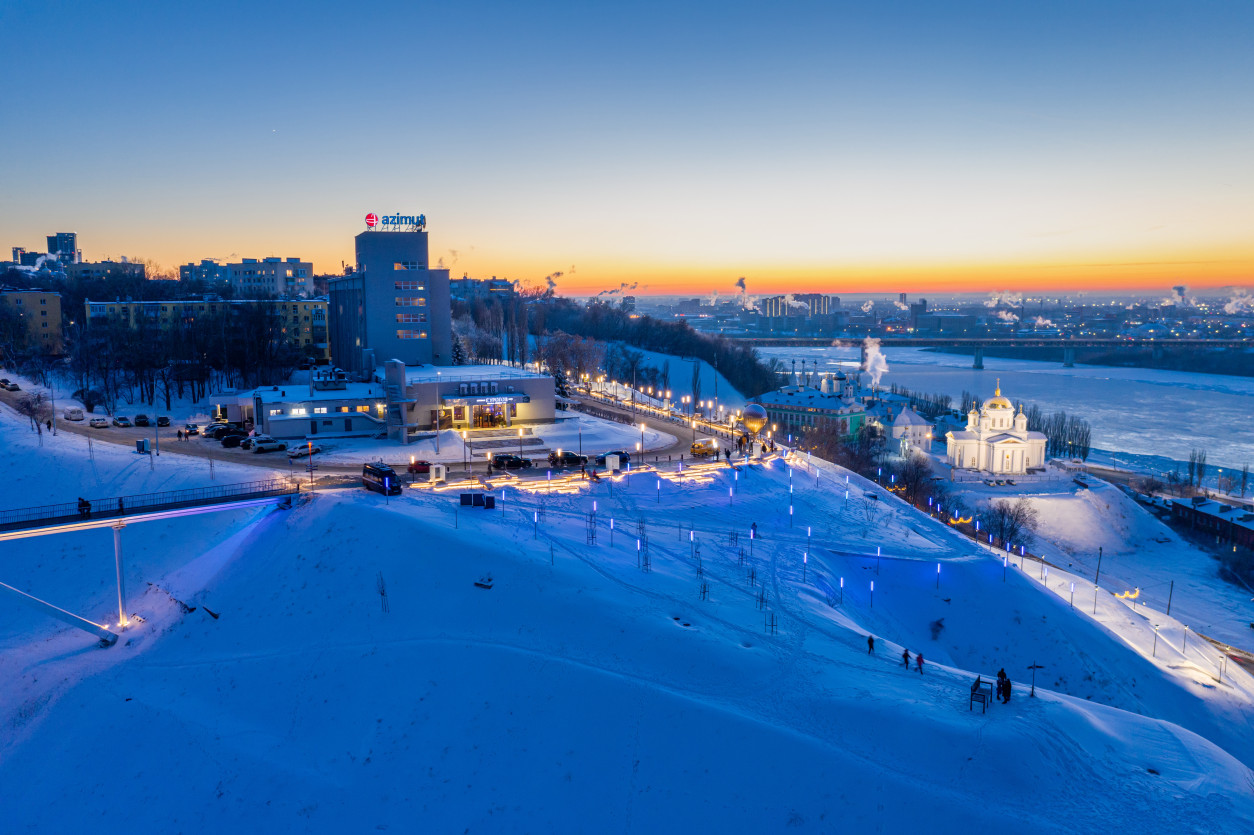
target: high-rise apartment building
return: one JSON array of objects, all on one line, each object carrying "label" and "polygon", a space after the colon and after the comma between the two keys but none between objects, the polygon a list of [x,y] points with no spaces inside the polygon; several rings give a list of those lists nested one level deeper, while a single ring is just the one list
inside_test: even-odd
[{"label": "high-rise apartment building", "polygon": [[77,237],[76,233],[61,232],[47,237],[48,254],[56,254],[62,263],[77,263],[81,260],[77,245]]}]

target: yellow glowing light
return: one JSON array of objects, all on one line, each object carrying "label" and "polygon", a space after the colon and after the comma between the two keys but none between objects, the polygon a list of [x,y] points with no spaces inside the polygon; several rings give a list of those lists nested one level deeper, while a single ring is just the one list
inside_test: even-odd
[{"label": "yellow glowing light", "polygon": [[1123,599],[1136,599],[1139,595],[1140,590],[1138,586],[1134,591],[1121,593],[1114,595],[1115,597]]}]

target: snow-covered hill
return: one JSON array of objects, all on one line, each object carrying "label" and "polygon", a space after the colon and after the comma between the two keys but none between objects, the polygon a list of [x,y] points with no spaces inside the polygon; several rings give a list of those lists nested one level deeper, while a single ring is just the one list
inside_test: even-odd
[{"label": "snow-covered hill", "polygon": [[[390,500],[357,489],[322,493],[291,510],[252,511],[127,528],[132,610],[147,617],[110,650],[94,649],[88,636],[24,612],[0,611],[0,783],[8,831],[132,830],[472,831],[962,831],[990,827],[1046,832],[1092,832],[1134,816],[1147,832],[1248,832],[1254,825],[1254,777],[1248,767],[1250,678],[1237,669],[1205,689],[1164,655],[1147,658],[1134,628],[1072,610],[1028,575],[974,549],[949,530],[883,498],[873,514],[859,500],[878,489],[851,479],[849,505],[840,471],[805,472],[779,461],[738,471],[714,468],[650,474],[550,495],[508,488],[496,511],[458,507],[456,494],[412,490]],[[102,542],[54,538],[5,543],[3,580],[21,587],[54,584],[62,597],[103,618],[109,609],[111,554]],[[1011,704],[968,710],[969,683],[1004,666],[1017,684]],[[929,658],[922,674],[900,666],[902,645]],[[1028,663],[1042,663],[1037,699],[1027,698]],[[595,543],[587,536],[595,501]]]}]

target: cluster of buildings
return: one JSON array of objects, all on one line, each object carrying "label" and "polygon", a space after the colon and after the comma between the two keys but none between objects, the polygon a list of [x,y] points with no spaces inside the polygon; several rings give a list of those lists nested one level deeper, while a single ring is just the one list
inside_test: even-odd
[{"label": "cluster of buildings", "polygon": [[[331,366],[312,370],[307,386],[267,386],[244,392],[223,392],[215,397],[217,413],[230,419],[250,421],[261,431],[280,439],[365,436],[385,437],[402,444],[438,430],[494,430],[508,434],[523,424],[551,423],[555,415],[555,390],[552,376],[507,365],[453,365],[451,299],[453,283],[447,269],[430,265],[428,233],[424,223],[394,229],[378,228],[377,215],[367,215],[368,229],[355,237],[356,267],[351,274],[330,280],[325,308]],[[458,290],[467,297],[514,292],[511,283],[491,280],[471,286],[461,278]]]}]

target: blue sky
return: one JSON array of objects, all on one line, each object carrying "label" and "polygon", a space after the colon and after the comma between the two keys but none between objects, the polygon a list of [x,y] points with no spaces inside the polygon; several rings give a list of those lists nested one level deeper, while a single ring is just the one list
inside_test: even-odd
[{"label": "blue sky", "polygon": [[[958,280],[1061,286],[1094,270],[1119,283],[1234,282],[1254,267],[1249,231],[1254,212],[1254,3],[960,3],[805,4],[333,3],[210,4],[9,2],[0,8],[9,47],[0,57],[0,99],[6,103],[0,245],[38,247],[47,232],[75,230],[88,257],[128,254],[174,264],[204,257],[301,255],[327,271],[348,259],[366,211],[428,214],[434,253],[456,272],[533,279],[579,264],[562,282],[571,290],[639,278],[655,290],[721,287],[746,274],[763,290],[887,281],[920,286]],[[1115,272],[1092,264],[1157,265]]]}]

